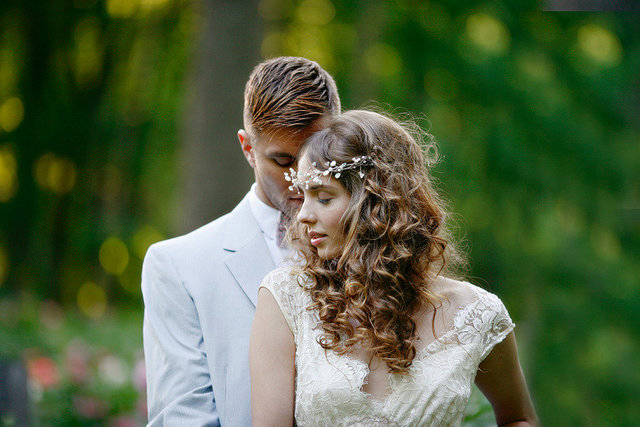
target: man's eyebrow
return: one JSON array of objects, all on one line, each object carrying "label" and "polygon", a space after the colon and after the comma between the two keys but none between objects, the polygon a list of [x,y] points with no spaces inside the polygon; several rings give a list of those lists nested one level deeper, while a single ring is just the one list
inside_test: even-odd
[{"label": "man's eyebrow", "polygon": [[275,152],[273,153],[269,153],[265,156],[270,157],[282,157],[295,158],[295,156],[289,153],[281,152]]}]

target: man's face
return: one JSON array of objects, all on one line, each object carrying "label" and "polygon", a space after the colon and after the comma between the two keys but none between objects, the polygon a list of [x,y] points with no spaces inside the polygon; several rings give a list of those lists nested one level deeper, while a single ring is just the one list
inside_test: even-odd
[{"label": "man's face", "polygon": [[239,138],[245,155],[250,164],[254,169],[257,196],[266,204],[290,215],[300,207],[304,197],[296,191],[289,190],[290,183],[284,179],[284,173],[289,171],[289,168],[295,168],[297,163],[297,155],[301,144],[316,130],[317,125],[312,125],[302,131],[296,132],[285,129],[281,129],[258,135],[252,141],[244,131],[239,131]]}]

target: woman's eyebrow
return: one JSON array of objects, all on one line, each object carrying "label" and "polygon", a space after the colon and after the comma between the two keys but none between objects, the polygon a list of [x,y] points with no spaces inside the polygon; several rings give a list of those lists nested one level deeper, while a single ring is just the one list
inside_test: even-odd
[{"label": "woman's eyebrow", "polygon": [[330,184],[329,185],[325,184],[313,184],[308,187],[308,189],[313,191],[328,190],[332,190],[332,188]]}]

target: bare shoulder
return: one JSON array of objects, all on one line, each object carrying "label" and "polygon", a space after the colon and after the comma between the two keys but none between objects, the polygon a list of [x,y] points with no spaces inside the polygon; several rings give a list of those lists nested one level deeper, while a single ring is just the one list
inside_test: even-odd
[{"label": "bare shoulder", "polygon": [[483,292],[482,289],[468,282],[442,276],[438,276],[433,282],[431,288],[436,295],[443,300],[443,305],[454,307],[458,307],[469,304],[477,299],[479,292]]}]

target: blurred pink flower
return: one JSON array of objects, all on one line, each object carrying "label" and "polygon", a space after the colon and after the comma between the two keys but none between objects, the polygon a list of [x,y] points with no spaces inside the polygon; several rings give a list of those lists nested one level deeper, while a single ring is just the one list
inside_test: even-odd
[{"label": "blurred pink flower", "polygon": [[120,416],[114,419],[113,419],[108,423],[109,427],[136,427],[138,424],[135,419],[129,416]]},{"label": "blurred pink flower", "polygon": [[27,362],[27,367],[29,378],[33,381],[40,385],[43,389],[47,389],[56,385],[59,383],[60,379],[58,368],[53,360],[44,356],[40,356],[29,359]]},{"label": "blurred pink flower", "polygon": [[66,350],[65,368],[69,375],[71,381],[77,384],[82,384],[86,383],[89,377],[89,352],[84,341],[79,338],[76,338],[70,342]]},{"label": "blurred pink flower", "polygon": [[141,358],[136,361],[133,372],[132,379],[134,386],[138,391],[143,392],[146,390],[146,376],[145,363],[144,359]]},{"label": "blurred pink flower", "polygon": [[103,417],[107,412],[108,409],[105,403],[93,397],[89,396],[73,396],[73,407],[76,413],[90,419],[94,419]]},{"label": "blurred pink flower", "polygon": [[46,327],[53,329],[59,329],[62,325],[65,316],[64,311],[59,304],[54,301],[50,300],[45,300],[40,304],[39,309],[40,323]]}]

